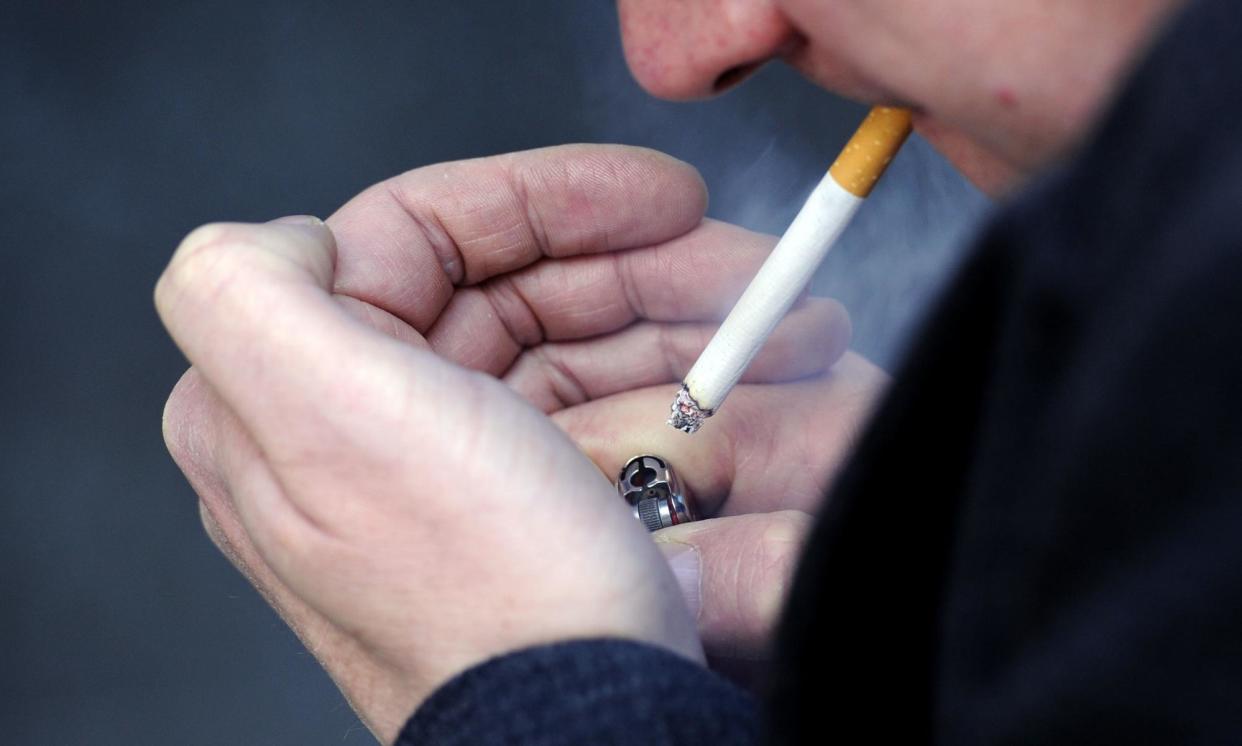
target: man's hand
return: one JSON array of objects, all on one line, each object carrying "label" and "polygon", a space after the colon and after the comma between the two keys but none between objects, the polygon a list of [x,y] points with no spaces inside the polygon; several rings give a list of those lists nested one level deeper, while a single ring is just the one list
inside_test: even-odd
[{"label": "man's hand", "polygon": [[[812,518],[888,379],[883,372],[855,353],[847,352],[827,370],[781,384],[744,384],[734,389],[723,408],[692,437],[674,430],[662,422],[675,383],[626,392],[562,410],[552,416],[600,466],[623,463],[627,457],[646,451],[668,458],[708,519],[661,530],[652,535],[670,559],[697,620],[702,641],[713,666],[748,680],[769,656],[770,637]],[[795,329],[797,311],[783,322],[780,332],[792,344],[819,351],[848,340],[848,321],[839,307],[829,301],[810,301],[830,303],[825,327]],[[762,354],[775,367],[799,353],[768,344]],[[747,377],[763,373],[752,368]]]},{"label": "man's hand", "polygon": [[[608,477],[638,451],[669,457],[708,511],[726,515],[814,507],[881,377],[855,357],[827,372],[848,341],[848,320],[836,303],[810,299],[791,314],[747,375],[750,381],[797,383],[741,386],[699,437],[687,438],[662,424],[674,386],[771,246],[769,239],[701,219],[706,200],[701,181],[689,167],[658,154],[630,148],[573,146],[418,169],[367,190],[327,221],[292,220],[263,225],[211,225],[193,232],[178,250],[155,292],[159,313],[193,366],[174,391],[164,416],[168,446],[200,496],[207,531],[317,655],[376,735],[388,742],[416,705],[447,678],[495,654],[559,639],[614,636],[646,641],[701,661],[701,645],[668,566],[617,496]],[[703,564],[700,620],[710,643],[728,651],[765,636],[772,609],[761,620],[713,592],[729,575],[716,560],[733,550],[735,577],[747,550],[708,538],[758,540],[764,562],[751,576],[773,574],[778,590],[796,549],[798,519],[780,514],[721,518],[669,536],[699,547]]]}]

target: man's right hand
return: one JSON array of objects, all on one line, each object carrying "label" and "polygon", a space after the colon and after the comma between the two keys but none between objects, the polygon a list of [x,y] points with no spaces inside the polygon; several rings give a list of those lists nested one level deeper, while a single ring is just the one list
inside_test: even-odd
[{"label": "man's right hand", "polygon": [[[672,429],[663,422],[679,383],[776,242],[776,238],[712,220],[690,222],[685,233],[652,245],[540,262],[499,275],[469,290],[427,325],[431,349],[461,365],[495,375],[551,417],[611,480],[630,457],[649,452],[668,458],[709,519],[660,531],[654,536],[669,557],[698,622],[705,649],[714,661],[763,659],[809,524],[888,377],[873,364],[849,351],[850,323],[846,309],[831,299],[805,298],[783,321],[718,414],[692,437]],[[429,167],[401,174],[365,191],[328,219],[347,260],[338,291],[347,297],[361,288],[386,294],[379,304],[402,304],[402,266],[415,266],[397,252],[416,244],[451,256],[454,243],[504,229],[518,234],[548,230],[533,213],[527,226],[479,226],[488,209],[461,216],[471,185],[496,173],[490,159]],[[601,162],[620,172],[651,157],[647,151],[611,146],[570,146],[501,157],[527,171],[571,182],[608,177],[590,169]],[[693,181],[681,179],[665,198],[669,204],[706,206],[706,197],[689,194]],[[484,323],[467,300],[486,298],[501,323]],[[393,276],[375,290],[381,271]]]},{"label": "man's right hand", "polygon": [[[753,381],[736,387],[722,409],[691,437],[662,423],[677,382],[629,391],[561,409],[552,416],[602,469],[617,469],[629,456],[648,452],[667,458],[695,498],[702,513],[714,517],[657,531],[653,536],[668,558],[697,621],[704,647],[713,665],[748,677],[770,655],[770,638],[811,522],[888,378],[880,369],[855,353],[847,352],[827,369],[796,381],[776,382],[776,371],[797,353],[769,350],[765,369],[750,372]],[[811,337],[801,344],[829,346],[840,342]],[[752,235],[731,227],[739,241]],[[828,325],[838,333],[848,326]],[[811,305],[833,302],[811,299]]]}]

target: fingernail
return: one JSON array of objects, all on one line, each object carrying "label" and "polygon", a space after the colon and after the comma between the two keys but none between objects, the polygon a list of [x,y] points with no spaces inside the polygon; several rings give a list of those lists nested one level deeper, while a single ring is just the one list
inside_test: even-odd
[{"label": "fingernail", "polygon": [[325,223],[319,218],[312,215],[291,215],[282,217],[269,221],[272,224],[297,225],[316,226],[321,226]]},{"label": "fingernail", "polygon": [[690,545],[678,542],[668,541],[657,543],[675,577],[693,617],[697,620],[701,607],[701,563],[699,553]]},{"label": "fingernail", "polygon": [[320,244],[335,245],[335,238],[331,230],[324,221],[314,215],[290,215],[269,221],[268,225],[276,225],[295,230],[309,237]]}]

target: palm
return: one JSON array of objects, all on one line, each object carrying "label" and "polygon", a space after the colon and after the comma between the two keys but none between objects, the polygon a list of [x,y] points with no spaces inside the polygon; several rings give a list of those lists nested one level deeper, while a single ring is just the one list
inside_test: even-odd
[{"label": "palm", "polygon": [[552,418],[609,476],[636,452],[661,453],[675,463],[707,513],[732,514],[794,508],[809,510],[816,505],[884,377],[876,368],[851,354],[834,367],[848,340],[848,319],[834,302],[809,298],[792,313],[744,379],[761,385],[743,385],[701,434],[690,438],[662,424],[675,387],[770,248],[774,239],[701,218],[705,195],[694,173],[650,152],[608,147],[570,147],[416,170],[366,191],[328,220],[340,245],[335,288],[342,303],[373,325],[414,346],[428,346],[448,360],[497,377]]},{"label": "palm", "polygon": [[552,417],[600,466],[625,460],[623,455],[650,452],[665,455],[680,467],[703,510],[708,514],[731,515],[792,509],[814,513],[885,380],[884,374],[859,356],[849,353],[829,371],[788,383],[744,385],[735,390],[726,407],[692,439],[666,426],[662,419],[675,386],[665,385],[638,389],[556,411]]}]

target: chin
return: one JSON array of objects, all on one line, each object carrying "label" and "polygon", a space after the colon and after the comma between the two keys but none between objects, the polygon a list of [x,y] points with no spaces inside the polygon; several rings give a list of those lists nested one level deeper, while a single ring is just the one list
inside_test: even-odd
[{"label": "chin", "polygon": [[945,125],[927,114],[916,111],[914,118],[914,129],[956,168],[966,178],[984,193],[994,198],[999,198],[1021,186],[1026,179],[1027,173],[976,142],[961,130]]}]

